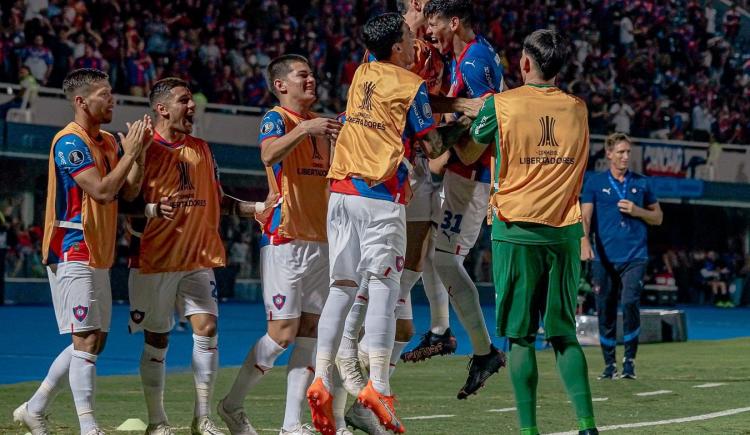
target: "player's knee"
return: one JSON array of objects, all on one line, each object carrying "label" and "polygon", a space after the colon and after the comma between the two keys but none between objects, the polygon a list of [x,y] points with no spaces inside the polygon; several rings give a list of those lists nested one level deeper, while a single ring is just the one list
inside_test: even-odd
[{"label": "player's knee", "polygon": [[207,337],[214,337],[217,333],[217,325],[215,321],[205,321],[207,322],[202,322],[198,325],[193,325],[193,331],[195,335]]},{"label": "player's knee", "polygon": [[169,335],[166,333],[156,333],[148,331],[144,331],[144,339],[145,343],[149,345],[159,349],[163,349],[167,347],[169,343]]},{"label": "player's knee", "polygon": [[72,335],[73,347],[75,350],[94,354],[99,354],[99,330],[95,330],[93,331],[86,331],[74,333]]},{"label": "player's knee", "polygon": [[443,251],[437,250],[434,255],[434,264],[439,273],[441,269],[449,269],[453,270],[456,269],[463,264],[463,256],[461,256]]},{"label": "player's knee", "polygon": [[319,318],[320,316],[316,314],[306,313],[302,313],[298,330],[296,336],[301,337],[317,338],[317,330]]},{"label": "player's knee", "polygon": [[396,327],[395,340],[401,342],[409,342],[414,335],[414,325],[412,319],[398,319],[396,323]]},{"label": "player's knee", "polygon": [[103,352],[107,342],[107,333],[103,332],[101,332],[98,336],[96,353],[97,355],[102,353]]},{"label": "player's knee", "polygon": [[354,281],[350,280],[338,280],[334,281],[333,286],[338,287],[354,287],[356,288],[360,286]]},{"label": "player's knee", "polygon": [[293,319],[285,319],[270,321],[268,327],[268,334],[270,338],[280,346],[286,348],[293,344],[300,328],[300,321],[298,317]]}]

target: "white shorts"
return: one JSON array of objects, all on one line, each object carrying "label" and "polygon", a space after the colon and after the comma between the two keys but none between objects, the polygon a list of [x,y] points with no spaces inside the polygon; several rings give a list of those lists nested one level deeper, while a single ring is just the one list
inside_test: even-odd
[{"label": "white shorts", "polygon": [[442,217],[443,215],[442,208],[444,201],[444,192],[441,184],[436,188],[434,188],[431,197],[431,204],[432,208],[431,215],[431,221],[437,228],[443,220]]},{"label": "white shorts", "polygon": [[130,269],[129,286],[130,310],[129,329],[131,333],[143,330],[156,333],[167,333],[174,327],[176,303],[180,302],[184,304],[184,316],[188,317],[194,314],[210,314],[218,317],[218,305],[217,301],[218,291],[216,280],[212,269],[201,269],[190,271],[170,272],[147,274],[140,273],[138,269]]},{"label": "white shorts", "polygon": [[50,284],[53,304],[60,334],[97,330],[108,332],[111,324],[112,302],[109,269],[93,268],[82,262],[63,262],[56,265],[46,267]]},{"label": "white shorts", "polygon": [[465,256],[475,244],[481,230],[482,224],[486,219],[489,200],[490,184],[467,179],[447,170],[444,175],[442,187],[444,200],[442,206],[440,219],[437,223],[436,238],[436,249],[443,251]]},{"label": "white shorts", "polygon": [[433,209],[433,194],[434,188],[432,180],[432,176],[429,167],[429,159],[422,157],[417,157],[415,161],[413,173],[415,181],[412,187],[413,195],[406,207],[406,222],[427,222],[431,220]]},{"label": "white shorts", "polygon": [[328,234],[331,283],[338,280],[349,280],[360,284],[363,274],[367,274],[383,278],[392,278],[399,282],[404,266],[404,258],[406,246],[406,234],[405,207],[398,203],[359,196],[342,194],[333,192],[330,197],[328,207]]},{"label": "white shorts", "polygon": [[260,252],[261,275],[265,308],[267,320],[288,319],[299,318],[302,312],[314,314],[320,314],[328,296],[329,290],[329,258],[328,245],[324,243],[295,240],[288,243],[264,246]]}]

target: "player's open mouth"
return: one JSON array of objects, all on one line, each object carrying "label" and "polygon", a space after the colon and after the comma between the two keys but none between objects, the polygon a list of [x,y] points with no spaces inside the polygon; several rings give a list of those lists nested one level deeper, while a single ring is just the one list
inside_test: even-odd
[{"label": "player's open mouth", "polygon": [[185,119],[185,121],[191,125],[194,123],[193,115],[186,115],[184,119]]}]

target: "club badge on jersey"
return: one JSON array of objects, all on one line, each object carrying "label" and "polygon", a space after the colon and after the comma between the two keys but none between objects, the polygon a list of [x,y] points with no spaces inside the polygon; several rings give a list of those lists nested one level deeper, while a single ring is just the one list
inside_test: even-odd
[{"label": "club badge on jersey", "polygon": [[83,322],[86,318],[89,310],[90,309],[86,306],[79,305],[72,308],[74,316],[79,322]]}]

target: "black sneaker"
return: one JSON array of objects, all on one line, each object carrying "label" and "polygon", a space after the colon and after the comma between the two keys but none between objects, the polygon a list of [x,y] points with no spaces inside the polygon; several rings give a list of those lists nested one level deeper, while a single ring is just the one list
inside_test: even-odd
[{"label": "black sneaker", "polygon": [[487,379],[492,375],[498,372],[500,368],[504,367],[506,364],[505,354],[493,346],[491,346],[490,354],[481,356],[474,355],[469,362],[469,374],[466,383],[458,393],[456,397],[460,400],[465,399],[470,395],[475,394],[484,384]]},{"label": "black sneaker", "polygon": [[623,367],[622,378],[627,379],[636,379],[635,368],[635,360],[633,359],[625,358],[623,361]]},{"label": "black sneaker", "polygon": [[404,352],[399,358],[405,362],[417,362],[426,360],[434,356],[446,355],[455,353],[457,346],[457,342],[455,337],[449,328],[441,335],[434,334],[431,330],[423,335],[421,340],[417,346],[410,351]]},{"label": "black sneaker", "polygon": [[619,375],[618,374],[616,364],[611,364],[606,366],[603,372],[597,378],[597,379],[602,380],[611,380],[618,379]]},{"label": "black sneaker", "polygon": [[599,435],[598,429],[594,428],[592,429],[579,430],[579,435]]}]

